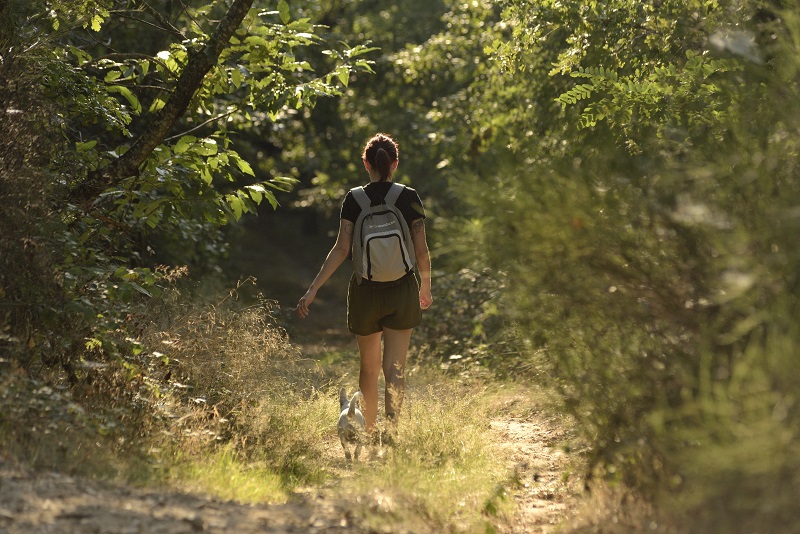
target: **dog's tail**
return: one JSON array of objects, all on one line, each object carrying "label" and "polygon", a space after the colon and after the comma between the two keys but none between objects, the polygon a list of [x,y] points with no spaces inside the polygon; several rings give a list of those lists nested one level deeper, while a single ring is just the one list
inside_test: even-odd
[{"label": "dog's tail", "polygon": [[354,394],[350,400],[348,411],[348,417],[352,417],[355,415],[356,403],[357,400],[363,400],[363,395],[359,388]]}]

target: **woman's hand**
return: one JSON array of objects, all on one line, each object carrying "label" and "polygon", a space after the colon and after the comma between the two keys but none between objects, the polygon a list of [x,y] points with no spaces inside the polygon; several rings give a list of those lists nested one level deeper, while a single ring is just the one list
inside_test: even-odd
[{"label": "woman's hand", "polygon": [[432,296],[431,289],[424,287],[420,289],[419,295],[420,305],[421,309],[426,310],[431,306],[433,301]]},{"label": "woman's hand", "polygon": [[295,311],[300,318],[306,318],[309,313],[309,306],[314,300],[317,293],[317,290],[312,287],[310,287],[306,293],[299,301]]}]

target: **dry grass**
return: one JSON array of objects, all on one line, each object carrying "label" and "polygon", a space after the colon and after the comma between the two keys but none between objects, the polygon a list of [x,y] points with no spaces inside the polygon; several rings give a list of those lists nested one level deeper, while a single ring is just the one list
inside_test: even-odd
[{"label": "dry grass", "polygon": [[[248,500],[282,501],[296,485],[322,482],[325,478],[321,433],[336,412],[335,405],[318,390],[325,380],[316,362],[302,359],[283,331],[273,320],[269,306],[258,306],[240,310],[217,306],[197,313],[185,315],[178,325],[166,330],[155,330],[149,335],[162,349],[157,352],[163,363],[154,373],[161,375],[161,396],[156,404],[168,423],[162,432],[158,448],[167,452],[171,462],[181,467],[167,469],[166,479],[224,497],[230,496],[235,486],[248,485],[248,477],[256,484],[264,480],[274,480],[279,490],[267,490],[262,497],[252,496]],[[236,484],[224,482],[229,473],[236,473]]]},{"label": "dry grass", "polygon": [[[304,360],[279,329],[270,325],[260,308],[228,314],[205,314],[187,323],[183,330],[162,337],[191,391],[178,396],[174,390],[170,402],[184,407],[201,397],[180,423],[173,422],[172,442],[186,456],[200,454],[201,460],[170,471],[171,483],[225,497],[244,498],[230,489],[246,487],[265,478],[265,470],[273,473],[281,491],[252,498],[280,502],[294,487],[311,485],[320,488],[335,480],[336,494],[356,504],[356,513],[377,526],[395,531],[483,531],[495,516],[511,511],[504,505],[504,485],[513,484],[502,452],[493,444],[489,424],[491,411],[497,407],[496,398],[480,385],[466,385],[437,372],[420,370],[411,373],[396,446],[379,450],[369,447],[361,457],[374,457],[347,470],[335,434],[340,378],[329,379],[314,362]],[[343,357],[329,363],[328,372],[345,378],[354,362]]]},{"label": "dry grass", "polygon": [[[84,425],[85,443],[94,443],[107,452],[107,461],[99,462],[94,448],[71,449],[72,465],[85,467],[90,475],[133,482],[140,485],[172,488],[245,502],[285,502],[293,490],[309,486],[325,493],[335,485],[336,495],[345,498],[356,515],[381,530],[425,532],[467,532],[489,529],[501,516],[506,521],[512,512],[506,501],[507,490],[515,484],[505,454],[494,442],[489,423],[500,407],[496,396],[479,383],[461,383],[458,378],[423,368],[409,369],[408,388],[396,446],[362,452],[362,463],[347,467],[336,437],[339,386],[354,387],[355,360],[338,352],[329,356],[324,369],[315,361],[305,359],[274,320],[267,305],[235,310],[221,304],[197,310],[189,308],[167,313],[173,321],[169,327],[152,324],[142,330],[141,345],[149,349],[139,355],[136,368],[115,365],[93,370],[92,389],[85,384],[73,388],[78,396],[71,404],[117,414],[117,426],[97,434],[91,424]],[[51,459],[38,465],[58,466],[56,440],[51,448],[41,444],[41,455]],[[136,399],[136,410],[122,402],[126,399]]]},{"label": "dry grass", "polygon": [[506,512],[510,513],[504,502],[504,485],[513,483],[509,478],[508,463],[490,434],[491,396],[479,385],[465,385],[438,373],[427,371],[410,376],[404,411],[400,421],[396,446],[383,449],[374,447],[366,453],[373,456],[373,461],[358,466],[355,477],[345,480],[341,485],[341,491],[349,495],[352,501],[362,503],[360,512],[375,529],[396,532],[466,532],[483,531],[490,527],[495,517]]}]

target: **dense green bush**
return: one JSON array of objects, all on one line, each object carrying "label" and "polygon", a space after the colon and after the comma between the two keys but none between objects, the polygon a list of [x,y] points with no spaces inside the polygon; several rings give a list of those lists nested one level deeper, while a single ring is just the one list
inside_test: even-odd
[{"label": "dense green bush", "polygon": [[[712,15],[673,50],[658,40],[691,19],[700,3],[672,4],[678,22],[642,33],[642,42],[655,45],[633,60],[630,50],[587,46],[631,30],[639,36],[637,22],[653,5],[618,2],[613,26],[599,31],[598,21],[609,14],[598,5],[573,14],[590,33],[582,40],[565,40],[562,68],[577,81],[556,99],[564,108],[560,116],[533,109],[542,139],[519,147],[528,164],[501,168],[502,178],[478,187],[481,205],[491,217],[485,240],[493,266],[508,273],[503,303],[513,312],[539,374],[557,385],[589,444],[589,474],[623,482],[648,496],[675,495],[689,531],[743,529],[764,520],[773,529],[798,517],[783,495],[798,491],[798,385],[786,377],[797,376],[798,301],[797,207],[800,187],[796,157],[800,109],[797,105],[798,13],[757,2],[734,7],[705,3]],[[555,3],[512,2],[520,21],[539,21],[534,34],[568,13]],[[515,79],[532,84],[547,79],[538,70],[518,68]],[[527,42],[541,52],[552,52],[535,39]],[[512,120],[505,134],[521,137]],[[553,120],[573,128],[555,132]]]},{"label": "dense green bush", "polygon": [[[456,371],[467,370],[475,366],[488,365],[499,366],[504,363],[504,357],[519,353],[512,349],[498,306],[502,283],[488,271],[476,272],[465,268],[453,273],[443,272],[434,278],[436,307],[424,314],[422,324],[416,329],[413,337],[418,357]],[[506,355],[500,354],[501,347],[505,347]]]}]

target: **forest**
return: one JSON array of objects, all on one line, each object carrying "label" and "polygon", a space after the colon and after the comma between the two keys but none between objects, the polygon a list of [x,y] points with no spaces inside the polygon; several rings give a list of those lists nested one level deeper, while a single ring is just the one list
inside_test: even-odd
[{"label": "forest", "polygon": [[[484,418],[538,414],[561,424],[556,447],[570,458],[561,478],[571,486],[571,513],[558,518],[559,532],[797,532],[800,515],[800,246],[800,7],[788,0],[347,0],[3,0],[0,11],[0,462],[136,485],[196,490],[243,502],[284,503],[299,488],[345,483],[352,501],[377,502],[348,512],[369,532],[552,532],[516,521],[511,495],[529,483],[492,463]],[[364,142],[376,132],[389,132],[401,146],[396,181],[415,187],[424,203],[433,268],[434,303],[412,338],[411,360],[430,397],[411,397],[405,438],[380,468],[332,469],[324,448],[332,436],[339,385],[355,383],[357,351],[343,324],[347,264],[326,287],[307,322],[292,312],[334,241],[343,195],[368,180],[360,160]],[[218,467],[215,476],[197,472],[201,465]],[[0,506],[0,526],[12,516]]]}]

